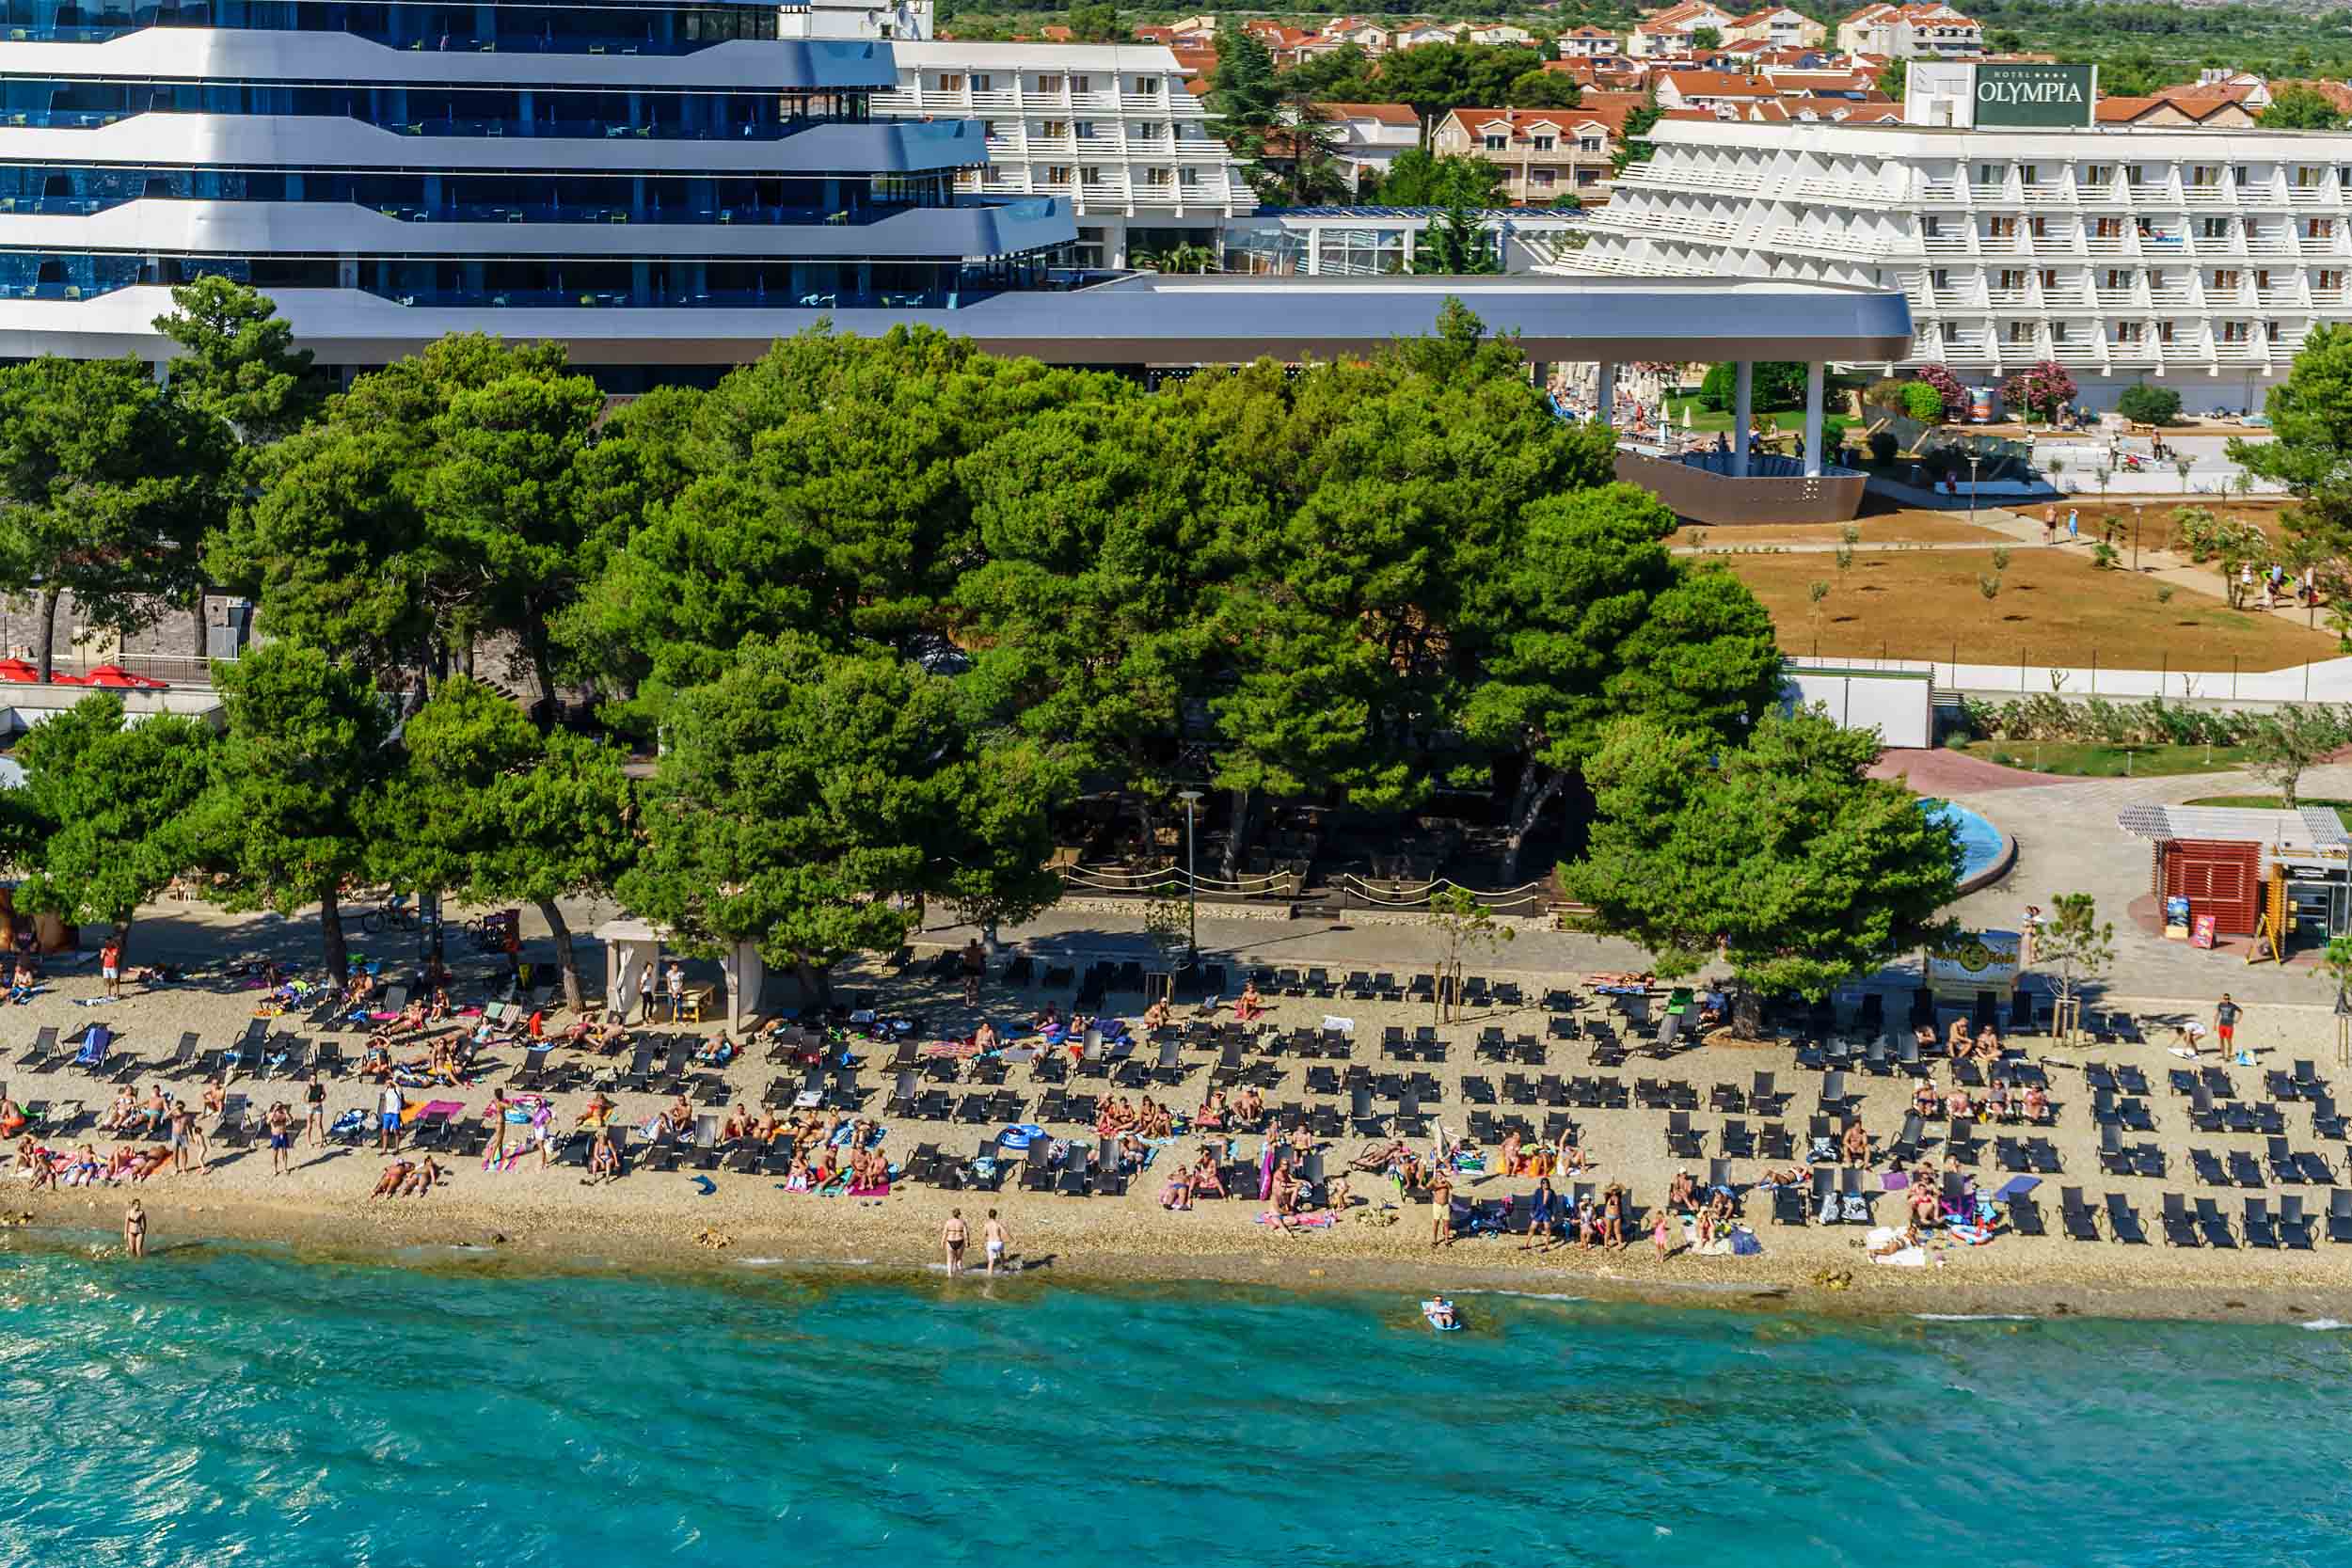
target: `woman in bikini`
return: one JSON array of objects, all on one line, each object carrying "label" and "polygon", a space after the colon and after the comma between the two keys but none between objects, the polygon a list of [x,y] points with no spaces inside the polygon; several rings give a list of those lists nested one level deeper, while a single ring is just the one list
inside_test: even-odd
[{"label": "woman in bikini", "polygon": [[1227,1099],[1223,1088],[1212,1089],[1193,1119],[1194,1126],[1205,1130],[1222,1130],[1225,1124],[1227,1110]]},{"label": "woman in bikini", "polygon": [[1168,999],[1164,996],[1152,1001],[1146,1008],[1139,1021],[1140,1032],[1148,1036],[1168,1024],[1170,1017],[1170,1006]]},{"label": "woman in bikini", "polygon": [[1266,1009],[1253,979],[1247,981],[1243,991],[1234,1004],[1234,1016],[1237,1021],[1245,1023],[1253,1022],[1263,1016]]}]

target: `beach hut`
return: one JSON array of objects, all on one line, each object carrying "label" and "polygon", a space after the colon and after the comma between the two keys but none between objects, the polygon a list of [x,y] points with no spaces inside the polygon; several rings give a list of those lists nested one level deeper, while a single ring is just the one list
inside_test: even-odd
[{"label": "beach hut", "polygon": [[[625,1019],[660,982],[667,932],[640,919],[625,916],[597,927],[594,934],[604,945],[607,963],[606,998],[610,1015]],[[734,942],[720,958],[725,984],[725,1021],[731,1029],[739,1030],[759,1013],[767,983],[766,967],[754,942]]]}]

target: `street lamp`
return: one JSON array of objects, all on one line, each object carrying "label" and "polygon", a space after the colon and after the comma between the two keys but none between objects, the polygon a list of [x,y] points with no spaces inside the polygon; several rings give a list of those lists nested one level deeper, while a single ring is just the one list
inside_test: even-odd
[{"label": "street lamp", "polygon": [[2136,503],[2134,510],[2133,550],[2133,570],[2136,574],[2139,568],[2139,543],[2143,508]]},{"label": "street lamp", "polygon": [[1178,798],[1184,805],[1187,816],[1186,842],[1188,912],[1188,933],[1187,964],[1194,966],[1198,965],[1197,917],[1197,874],[1195,868],[1195,826],[1197,808],[1202,798],[1201,792],[1193,788],[1178,791]]},{"label": "street lamp", "polygon": [[1970,511],[1972,515],[1977,510],[1978,478],[1981,455],[1973,451],[1967,456],[1971,474],[1971,502]]}]

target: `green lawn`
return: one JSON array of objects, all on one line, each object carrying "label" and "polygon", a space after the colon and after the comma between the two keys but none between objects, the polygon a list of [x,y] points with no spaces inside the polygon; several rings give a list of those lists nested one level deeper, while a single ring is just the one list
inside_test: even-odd
[{"label": "green lawn", "polygon": [[[1669,422],[1677,430],[1681,430],[1684,409],[1689,408],[1691,420],[1690,429],[1695,433],[1729,432],[1732,424],[1732,413],[1728,410],[1710,412],[1702,405],[1696,396],[1669,394],[1666,401]],[[1759,424],[1767,411],[1773,415],[1780,430],[1802,430],[1804,414],[1802,405],[1768,410],[1758,408],[1752,412]]]},{"label": "green lawn", "polygon": [[[2192,806],[2261,809],[2283,809],[2282,798],[2273,795],[2202,797],[2184,803]],[[2334,808],[2341,812],[2352,812],[2352,800],[2335,799],[2298,797],[2297,805]]]},{"label": "green lawn", "polygon": [[2098,777],[2178,775],[2233,770],[2248,761],[2244,748],[2164,745],[2123,747],[2100,743],[2016,740],[1986,741],[1970,741],[1963,749],[1967,754],[2010,767],[2058,775]]}]

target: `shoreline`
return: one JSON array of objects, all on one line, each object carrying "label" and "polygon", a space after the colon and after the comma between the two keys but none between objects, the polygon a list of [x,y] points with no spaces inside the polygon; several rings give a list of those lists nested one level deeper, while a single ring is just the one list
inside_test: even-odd
[{"label": "shoreline", "polygon": [[[1051,1223],[1051,1212],[1000,1202],[1015,1233],[1016,1281],[1088,1288],[1192,1282],[1311,1293],[1323,1291],[1501,1293],[1683,1308],[1783,1311],[1862,1321],[2080,1318],[2291,1324],[2352,1320],[2352,1279],[2312,1280],[2248,1259],[2184,1279],[2173,1258],[2150,1257],[2150,1269],[2078,1268],[2038,1259],[2026,1269],[1981,1255],[1962,1255],[1950,1267],[1899,1270],[1870,1265],[1853,1234],[1763,1230],[1763,1257],[1656,1260],[1646,1241],[1623,1252],[1520,1252],[1509,1242],[1466,1238],[1434,1259],[1389,1230],[1306,1236],[1217,1234],[1190,1239],[1221,1243],[1185,1250],[1152,1246],[1146,1238]],[[483,1203],[446,1193],[368,1209],[274,1202],[234,1191],[138,1193],[148,1209],[152,1264],[183,1246],[219,1243],[280,1247],[302,1262],[555,1275],[612,1273],[708,1285],[771,1270],[780,1275],[855,1269],[857,1277],[942,1280],[930,1215],[865,1213],[870,1225],[855,1230],[767,1219],[702,1206],[649,1225],[642,1215]],[[127,1194],[24,1194],[8,1210],[14,1237],[81,1252],[91,1231],[114,1235]],[[723,1249],[698,1244],[693,1233],[707,1226],[728,1238]],[[1831,1245],[1772,1245],[1776,1235]],[[92,1249],[119,1260],[119,1243]],[[986,1212],[990,1195],[975,1195],[974,1211]],[[1847,1274],[1841,1288],[1820,1278]]]}]

